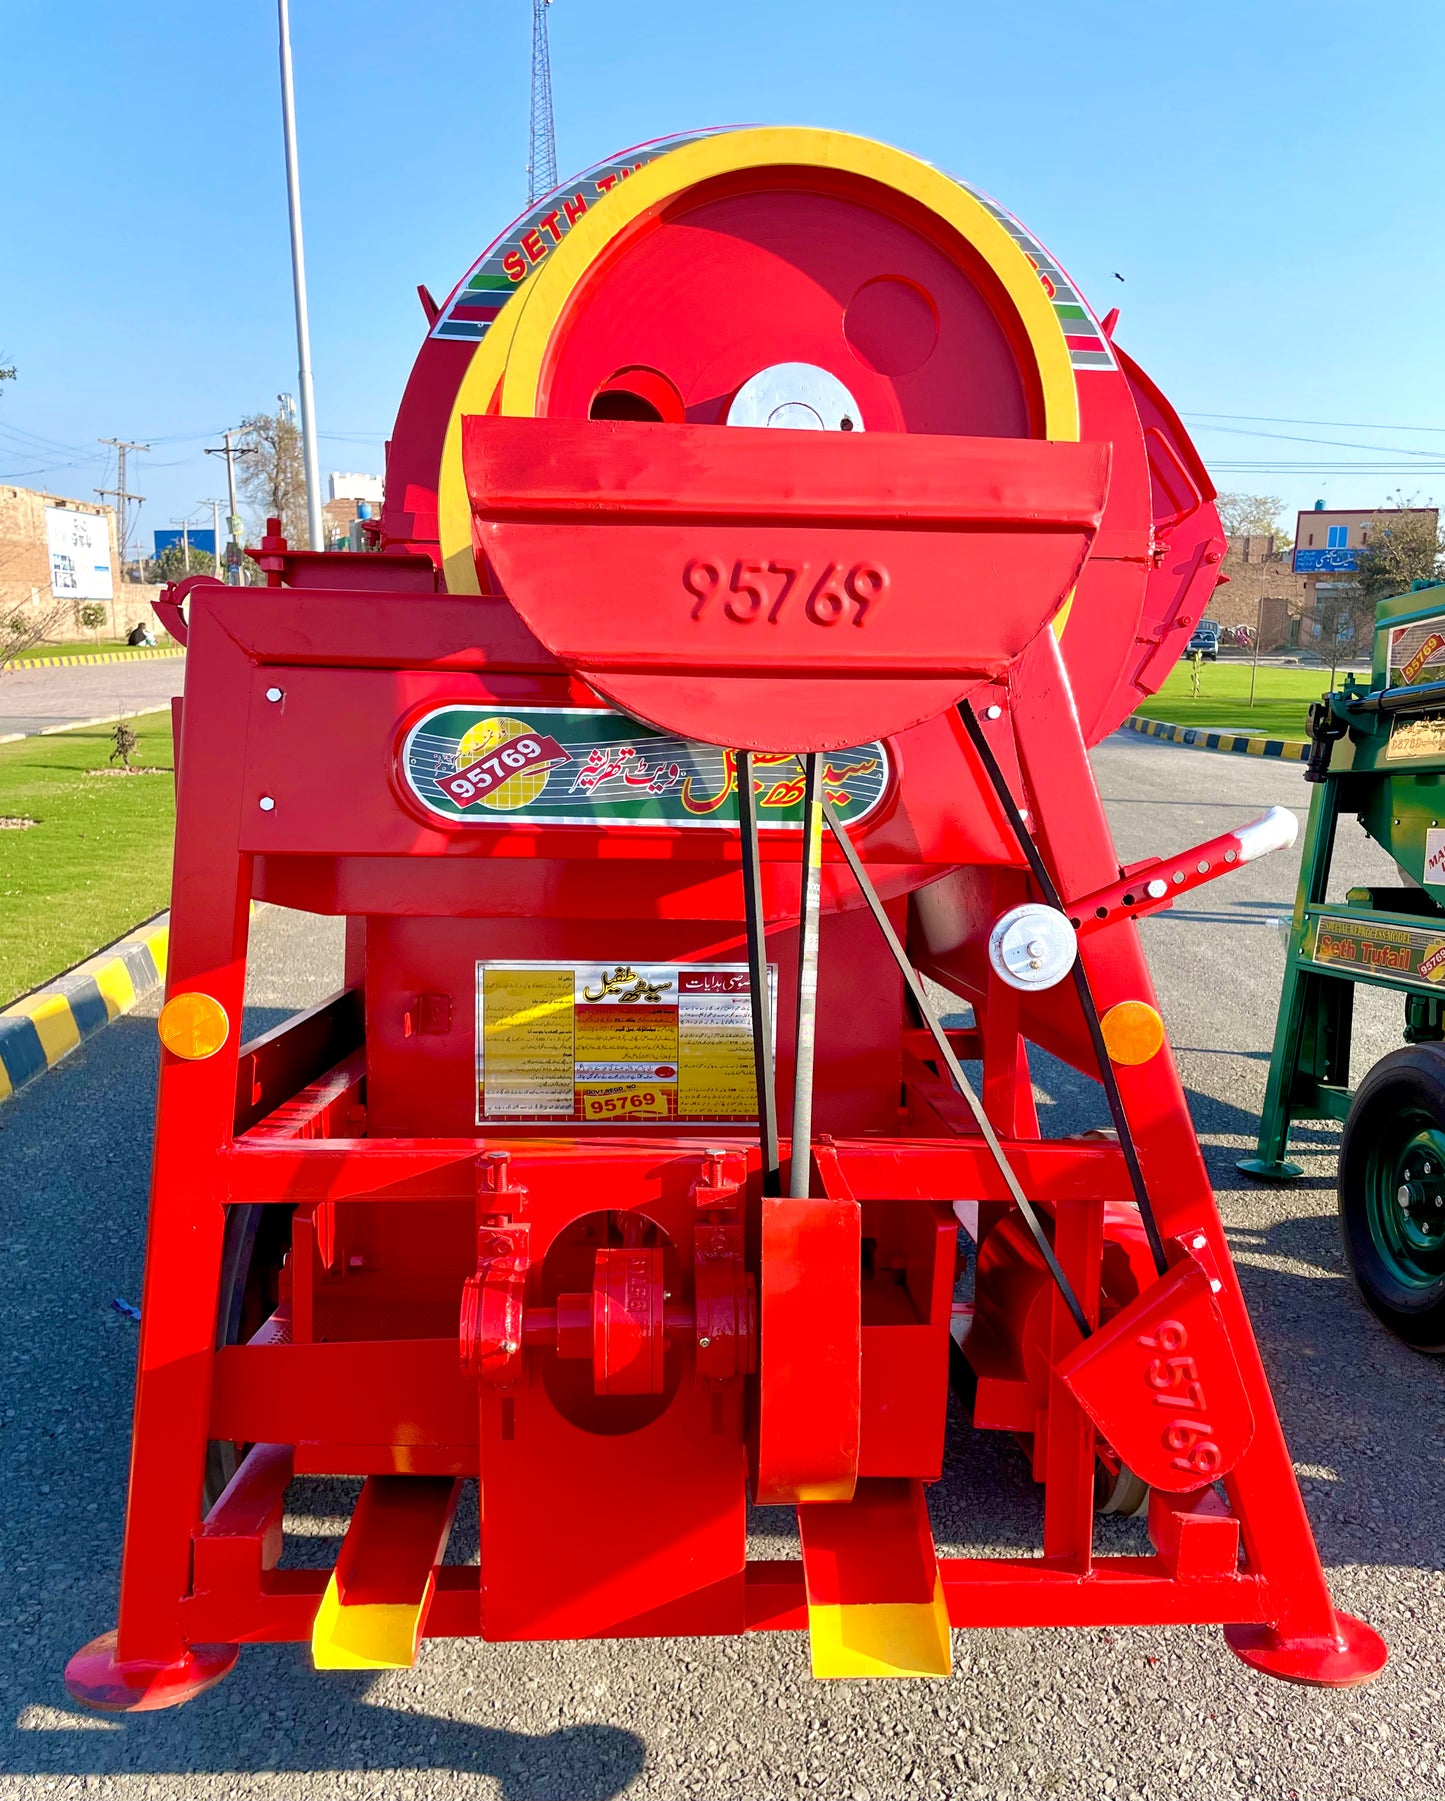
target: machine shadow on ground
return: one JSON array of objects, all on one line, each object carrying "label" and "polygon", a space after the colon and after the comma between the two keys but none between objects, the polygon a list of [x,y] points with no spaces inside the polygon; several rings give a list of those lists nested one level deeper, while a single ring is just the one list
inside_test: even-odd
[{"label": "machine shadow on ground", "polygon": [[[425,1649],[418,1670],[385,1677],[314,1674],[303,1646],[251,1646],[228,1681],[181,1712],[110,1720],[72,1707],[60,1682],[67,1655],[113,1621],[136,1328],[110,1306],[113,1297],[139,1298],[155,1060],[154,1024],[139,1015],[119,1021],[0,1118],[0,1237],[10,1272],[10,1302],[0,1315],[0,1347],[12,1379],[0,1401],[0,1476],[7,1498],[0,1530],[0,1612],[6,1656],[0,1667],[0,1767],[9,1777],[178,1779],[247,1773],[396,1772],[388,1791],[403,1791],[406,1777],[445,1770],[494,1779],[507,1801],[612,1801],[646,1768],[649,1731],[584,1720],[533,1733],[453,1716],[509,1702],[535,1648],[479,1647],[474,1670],[438,1645]],[[1353,1295],[1340,1252],[1331,1199],[1333,1127],[1297,1132],[1311,1175],[1292,1190],[1248,1188],[1230,1173],[1258,1125],[1253,1113],[1193,1090],[1189,1105],[1207,1146],[1253,1319],[1326,1564],[1349,1566],[1367,1545],[1372,1562],[1433,1571],[1439,1566],[1434,1507],[1444,1448],[1441,1365],[1408,1352],[1380,1329]],[[1022,1451],[1007,1434],[972,1431],[956,1401],[948,1418],[948,1472],[929,1494],[936,1534],[945,1554],[1014,1555],[1038,1550],[1041,1500]],[[1099,1085],[1036,1051],[1034,1066],[1044,1132],[1059,1135],[1108,1122]],[[288,1546],[288,1562],[329,1561],[352,1491],[329,1483],[296,1495],[312,1525]],[[751,1525],[765,1552],[786,1555],[794,1521],[784,1510],[753,1509]],[[1144,1550],[1142,1521],[1100,1521],[1099,1552]],[[466,1562],[476,1554],[475,1488],[470,1485],[448,1558]],[[282,1008],[248,1010],[248,1036],[287,1017]]]}]

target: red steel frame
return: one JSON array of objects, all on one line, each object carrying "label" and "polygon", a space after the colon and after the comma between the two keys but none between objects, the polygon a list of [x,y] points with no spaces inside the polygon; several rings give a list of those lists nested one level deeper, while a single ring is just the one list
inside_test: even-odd
[{"label": "red steel frame", "polygon": [[[1109,1041],[1110,1009],[1155,1018],[1134,918],[1155,903],[1118,864],[1085,750],[1161,679],[1210,593],[1223,546],[1206,473],[1166,400],[1112,342],[1113,318],[1065,339],[1045,266],[957,196],[926,216],[914,189],[940,179],[863,143],[783,132],[758,167],[679,150],[713,173],[649,203],[649,175],[568,206],[606,248],[559,287],[534,376],[437,334],[419,355],[388,453],[388,505],[370,556],[290,552],[274,520],[256,555],[266,590],[188,579],[160,608],[190,651],[178,732],[178,804],[167,1007],[186,995],[227,1030],[209,1057],[163,1049],[119,1623],[67,1666],[73,1695],[110,1710],[170,1706],[222,1678],[245,1642],[309,1639],[323,1667],[405,1665],[422,1635],[496,1640],[809,1630],[818,1674],[944,1673],[953,1626],[1216,1623],[1252,1667],[1318,1685],[1369,1681],[1386,1655],[1373,1631],[1333,1609],[1169,1048]],[[776,1090],[784,1105],[807,1055],[784,996],[807,991],[813,940],[799,925],[814,876],[821,891],[811,1142],[778,1147],[792,1196],[764,1168],[758,1125],[475,1123],[478,964],[743,965],[777,970]],[[756,863],[737,825],[547,824],[543,808],[444,817],[401,777],[404,738],[433,708],[474,707],[481,733],[536,732],[538,710],[606,708],[716,752],[725,792],[738,758],[886,742],[887,785],[803,873],[798,832],[763,830]],[[1042,1557],[937,1558],[924,1493],[940,1475],[953,1340],[957,1202],[976,1205],[975,1424],[1024,1436],[1043,1492]],[[251,1045],[239,1040],[252,900],[347,918],[345,990]],[[739,384],[800,359],[846,370],[865,433],[724,431]],[[1055,901],[1076,918],[1083,986],[1019,993],[990,964],[989,927],[1019,902]],[[1117,1138],[1042,1139],[1026,1045],[1117,1083]],[[334,1571],[283,1569],[285,1490],[302,1475],[364,1480]],[[1094,1556],[1095,1480],[1130,1463],[1149,1482],[1150,1556]],[[797,1509],[801,1560],[746,1559],[747,1495]],[[480,1564],[443,1561],[460,1481],[482,1489]],[[973,1008],[974,1025],[945,1035],[925,1014],[916,968]],[[949,1059],[980,1060],[990,1147]],[[235,1476],[207,1506],[210,1447],[241,1451]],[[238,1291],[238,1246],[251,1226],[266,1284]],[[1227,843],[1191,850],[1186,884],[1229,868]],[[530,284],[516,346],[546,314],[547,269]],[[673,395],[655,421],[614,401]],[[483,280],[477,318],[505,304]]]},{"label": "red steel frame", "polygon": [[[199,1062],[163,1053],[119,1629],[72,1661],[72,1690],[97,1706],[154,1706],[185,1697],[226,1673],[239,1643],[309,1638],[328,1572],[277,1569],[284,1485],[301,1469],[427,1477],[477,1473],[477,1381],[460,1370],[455,1337],[291,1344],[275,1320],[249,1344],[216,1350],[216,1324],[226,1209],[253,1204],[296,1207],[298,1245],[334,1230],[327,1213],[355,1203],[426,1218],[439,1203],[466,1210],[478,1199],[478,1136],[369,1136],[355,992],[243,1049],[238,1041],[252,897],[327,905],[326,863],[258,854],[257,771],[269,683],[301,689],[309,673],[425,671],[448,680],[546,690],[550,662],[499,606],[484,652],[456,652],[459,601],[421,591],[236,592],[204,580],[190,584],[189,691],[179,741],[180,790],[168,992],[213,995],[233,1025],[221,1054]],[[1168,1047],[1144,1064],[1116,1072],[1163,1234],[1204,1237],[1223,1284],[1218,1298],[1257,1428],[1218,1492],[1152,1497],[1152,1557],[1096,1557],[1092,1551],[1096,1429],[1059,1378],[1049,1377],[1034,1458],[1045,1479],[1043,1558],[939,1559],[949,1620],[956,1626],[1224,1623],[1239,1654],[1272,1672],[1324,1683],[1367,1680],[1384,1656],[1369,1630],[1334,1612]],[[1088,1069],[1078,1023],[1053,995],[1019,996],[988,973],[976,938],[924,918],[921,965],[977,1009],[978,1030],[953,1035],[960,1054],[982,1056],[986,1102],[1025,1189],[1054,1221],[1057,1257],[1094,1321],[1099,1317],[1106,1209],[1132,1199],[1116,1143],[1040,1140],[1022,1047],[1030,1039]],[[1066,902],[1117,885],[1119,871],[1051,633],[1044,633],[1004,682],[974,695],[996,753],[1030,807],[1038,840]],[[1008,1192],[918,1030],[897,1029],[905,1096],[895,1131],[819,1139],[813,1151],[822,1194],[848,1205],[939,1208],[934,1196],[977,1199],[986,1225],[1004,1215]],[[559,1167],[576,1194],[596,1190],[607,1208],[660,1210],[657,1142],[575,1131],[552,1143],[531,1127],[484,1134],[511,1152],[513,1178],[544,1196]],[[613,1622],[612,1631],[682,1633],[803,1628],[809,1615],[803,1563],[734,1561],[733,1569],[682,1601]],[[1122,917],[1082,940],[1079,952],[1100,1007],[1154,997],[1134,926]],[[441,1567],[422,1629],[428,1637],[484,1634],[483,1567]],[[416,858],[372,863],[368,915],[416,906]],[[668,1136],[666,1153],[700,1172],[713,1142],[748,1160],[750,1207],[756,1209],[757,1152],[744,1133]],[[222,1500],[202,1519],[202,1476],[209,1439],[255,1445]],[[1020,858],[999,854],[982,873],[997,912],[1030,890]],[[1056,1360],[1077,1338],[1056,1295],[1046,1351]],[[982,791],[982,773],[952,738],[953,778]],[[348,982],[359,988],[366,966],[362,931],[348,936]],[[528,1622],[525,1606],[496,1636],[564,1635]],[[741,1434],[731,1433],[729,1476],[742,1507]],[[301,1309],[305,1259],[293,1252],[292,1309]],[[498,881],[527,865],[470,862]],[[480,1409],[482,1436],[504,1400],[494,1393]]]}]

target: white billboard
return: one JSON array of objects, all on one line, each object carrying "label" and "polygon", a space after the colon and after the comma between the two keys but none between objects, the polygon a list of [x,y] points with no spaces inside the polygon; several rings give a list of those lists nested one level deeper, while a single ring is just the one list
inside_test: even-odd
[{"label": "white billboard", "polygon": [[113,586],[108,515],[48,505],[45,510],[53,596],[77,601],[113,599]]}]

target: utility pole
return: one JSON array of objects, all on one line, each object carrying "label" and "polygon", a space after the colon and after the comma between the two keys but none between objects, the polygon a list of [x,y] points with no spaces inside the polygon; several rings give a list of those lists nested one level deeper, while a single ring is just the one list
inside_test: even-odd
[{"label": "utility pole", "polygon": [[[234,462],[236,457],[254,453],[254,446],[235,446],[233,440],[241,435],[241,428],[229,428],[223,434],[224,443],[222,447],[206,447],[205,453],[224,457],[226,462],[229,502],[228,533],[229,537],[224,579],[230,585],[241,585],[239,551],[242,535],[242,523],[238,511]],[[231,545],[236,546],[238,554],[235,562],[230,561],[229,550]]]},{"label": "utility pole", "polygon": [[295,119],[288,0],[277,0],[281,88],[298,354],[298,378],[300,394],[304,463],[306,477],[308,532],[311,550],[324,549],[324,536],[310,351]]},{"label": "utility pole", "polygon": [[183,551],[183,574],[189,575],[189,518],[176,519],[172,517],[170,524],[180,526],[182,535]]},{"label": "utility pole", "polygon": [[126,459],[129,452],[150,452],[149,444],[101,438],[100,442],[117,450],[117,486],[112,490],[98,489],[94,490],[102,500],[113,496],[116,502],[119,558],[123,576],[129,540],[129,505],[133,500],[138,506],[144,504],[145,497],[128,491]]},{"label": "utility pole", "polygon": [[213,511],[213,556],[214,566],[213,573],[219,576],[222,566],[222,561],[220,517],[221,502],[213,498],[210,503]]},{"label": "utility pole", "polygon": [[558,185],[547,19],[547,9],[552,0],[533,0],[530,129],[529,137],[528,190],[529,203],[537,201]]}]

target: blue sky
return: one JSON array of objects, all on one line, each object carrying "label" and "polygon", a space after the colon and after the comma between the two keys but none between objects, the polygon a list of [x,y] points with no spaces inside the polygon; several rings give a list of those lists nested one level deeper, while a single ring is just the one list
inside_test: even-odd
[{"label": "blue sky", "polygon": [[[889,141],[969,178],[1020,216],[1072,273],[1099,311],[1121,306],[1119,337],[1185,413],[1221,488],[1281,494],[1288,505],[1382,503],[1394,490],[1445,502],[1445,347],[1438,296],[1445,284],[1438,87],[1445,23],[1439,0],[1393,0],[1369,10],[1335,0],[1121,0],[1099,4],[733,0],[709,6],[558,0],[550,11],[559,163],[563,175],[633,142],[700,124],[741,120],[838,126]],[[220,429],[296,387],[273,5],[58,0],[7,9],[0,74],[0,167],[8,173],[0,239],[0,359],[20,367],[0,402],[0,479],[84,497],[113,479],[99,436],[150,441],[135,467],[145,533],[225,492],[220,464],[200,453]],[[441,296],[525,200],[529,1],[291,0],[322,470],[381,470],[382,446],[423,327],[416,282]]]}]

